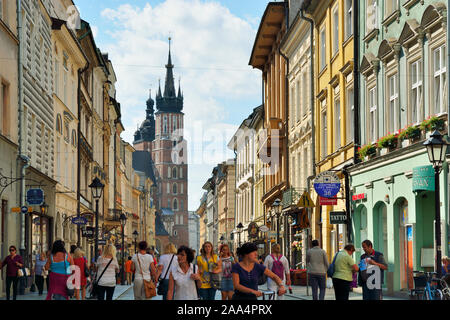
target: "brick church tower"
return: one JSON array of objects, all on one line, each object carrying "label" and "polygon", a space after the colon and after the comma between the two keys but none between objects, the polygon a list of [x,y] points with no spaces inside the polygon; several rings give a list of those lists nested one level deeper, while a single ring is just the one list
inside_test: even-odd
[{"label": "brick church tower", "polygon": [[188,189],[187,179],[188,175],[187,156],[187,143],[184,139],[184,129],[183,96],[179,85],[177,94],[175,89],[172,60],[169,41],[169,54],[166,72],[164,94],[162,94],[160,84],[156,97],[156,114],[154,108],[155,103],[151,97],[151,93],[147,102],[146,119],[135,133],[135,140],[133,144],[137,151],[146,151],[150,153],[157,182],[158,192],[156,199],[157,217],[157,223],[165,225],[161,233],[161,240],[158,246],[158,234],[156,234],[157,248],[163,249],[166,239],[168,232],[170,242],[174,243],[177,247],[181,245],[189,246],[188,219],[188,199],[187,195]]}]

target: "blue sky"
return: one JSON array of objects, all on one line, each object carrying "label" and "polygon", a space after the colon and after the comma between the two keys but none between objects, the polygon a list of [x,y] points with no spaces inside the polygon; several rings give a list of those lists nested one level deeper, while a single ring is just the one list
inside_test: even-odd
[{"label": "blue sky", "polygon": [[122,121],[126,130],[121,136],[131,144],[137,126],[145,119],[145,103],[152,88],[153,96],[157,89],[159,78],[164,85],[168,46],[167,36],[172,36],[172,56],[175,67],[174,72],[176,78],[181,80],[181,85],[185,98],[185,136],[188,141],[189,169],[189,210],[194,210],[198,208],[200,198],[203,193],[202,186],[209,177],[214,166],[218,163],[233,157],[232,151],[226,149],[226,145],[238,126],[261,102],[261,73],[248,65],[252,47],[259,23],[268,1],[264,0],[224,0],[220,1],[198,0],[104,0],[100,1],[84,0],[74,0],[82,18],[90,23],[94,33],[96,43],[102,52],[108,52],[117,76],[117,100],[122,104]]}]

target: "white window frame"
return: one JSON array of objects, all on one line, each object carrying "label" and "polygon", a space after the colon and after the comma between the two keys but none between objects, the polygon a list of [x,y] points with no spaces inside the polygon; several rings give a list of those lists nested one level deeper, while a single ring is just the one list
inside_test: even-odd
[{"label": "white window frame", "polygon": [[355,116],[354,109],[354,88],[355,87],[351,86],[347,88],[346,101],[346,118],[347,122],[346,129],[346,144],[350,143],[355,140],[354,139],[354,114]]},{"label": "white window frame", "polygon": [[300,81],[299,79],[296,83],[296,87],[297,95],[295,111],[295,122],[301,121],[300,120],[301,116],[301,107],[302,109],[301,102],[301,94],[302,96]]},{"label": "white window frame", "polygon": [[[437,114],[437,115],[445,113],[446,100],[445,100],[447,88],[446,87],[447,81],[446,68],[446,45],[444,44],[432,50],[432,66],[433,78],[432,82],[433,92],[432,96],[433,102],[433,110],[432,114]],[[436,70],[436,63],[435,59],[437,50],[439,51],[440,59],[439,64],[439,68],[440,69]],[[436,88],[436,81],[439,77],[439,88]],[[438,106],[436,102],[438,96],[440,100],[440,105]],[[445,64],[443,67],[441,63]]]},{"label": "white window frame", "polygon": [[378,137],[378,123],[377,100],[377,87],[376,85],[368,89],[368,107],[369,115],[368,119],[369,123],[368,129],[368,141],[371,143],[375,143]]},{"label": "white window frame", "polygon": [[328,154],[327,137],[327,108],[326,99],[321,100],[321,119],[320,117],[321,125],[321,133],[322,131],[321,140],[321,153],[322,159],[326,158]]},{"label": "white window frame", "polygon": [[308,94],[309,96],[308,89],[308,76],[306,70],[302,75],[302,100],[303,98],[302,105],[302,118],[306,116],[308,108]]},{"label": "white window frame", "polygon": [[327,65],[326,56],[326,47],[327,49],[326,40],[326,31],[325,26],[324,24],[320,30],[320,50],[319,54],[320,58],[320,71],[324,70],[325,69]]},{"label": "white window frame", "polygon": [[336,55],[339,51],[339,6],[338,4],[334,7],[332,15],[333,17],[333,55]]},{"label": "white window frame", "polygon": [[[387,124],[387,131],[391,133],[395,133],[398,129],[399,107],[399,91],[397,79],[399,73],[395,73],[387,76],[387,96],[388,100],[387,107],[388,113],[386,118]],[[391,82],[393,82],[394,87],[391,86]]]},{"label": "white window frame", "polygon": [[[384,0],[384,17],[385,19],[392,15],[395,11],[399,10],[399,5],[398,0]],[[393,4],[391,8],[389,10],[389,4]]]},{"label": "white window frame", "polygon": [[345,21],[346,19],[345,28],[345,40],[349,39],[353,33],[353,0],[345,0],[345,6],[346,4],[345,11]]},{"label": "white window frame", "polygon": [[[422,103],[423,93],[422,68],[422,58],[417,60],[409,64],[410,80],[410,92],[409,96],[411,100],[410,106],[410,112],[411,122],[414,124],[421,122],[423,118]],[[414,83],[413,76],[413,69],[415,69],[416,76],[416,80]],[[414,113],[414,105],[417,107]]]},{"label": "white window frame", "polygon": [[366,25],[366,34],[368,34],[372,31],[376,29],[378,29],[378,9],[377,0],[366,0],[366,13],[367,18]]},{"label": "white window frame", "polygon": [[334,105],[334,110],[335,112],[334,117],[335,127],[334,125],[335,145],[335,150],[337,150],[342,146],[341,143],[341,107],[340,98],[339,94],[335,96]]}]

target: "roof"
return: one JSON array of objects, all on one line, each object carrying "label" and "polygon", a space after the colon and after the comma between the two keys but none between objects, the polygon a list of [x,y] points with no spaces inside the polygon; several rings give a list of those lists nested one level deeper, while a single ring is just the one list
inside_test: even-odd
[{"label": "roof", "polygon": [[157,214],[155,218],[155,232],[156,236],[169,236],[169,234],[166,230],[163,223],[162,222],[159,214]]},{"label": "roof", "polygon": [[145,173],[147,177],[151,179],[155,184],[156,180],[153,168],[153,162],[151,158],[151,154],[149,152],[145,151],[134,151],[132,154],[132,166],[134,170],[141,171]]},{"label": "roof", "polygon": [[272,47],[276,39],[277,35],[282,28],[285,17],[285,2],[269,2],[262,18],[256,37],[250,59],[249,64],[255,68],[262,69],[266,62],[270,53],[272,52]]},{"label": "roof", "polygon": [[162,215],[174,215],[174,213],[171,209],[167,208],[162,208],[161,211],[162,211]]}]

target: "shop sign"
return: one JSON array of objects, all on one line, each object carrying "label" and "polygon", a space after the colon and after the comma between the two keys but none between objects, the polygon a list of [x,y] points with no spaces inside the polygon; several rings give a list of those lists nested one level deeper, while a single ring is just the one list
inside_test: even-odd
[{"label": "shop sign", "polygon": [[338,176],[333,172],[327,171],[319,174],[314,181],[314,187],[319,196],[326,198],[331,198],[335,196],[339,193],[341,186],[340,180]]},{"label": "shop sign", "polygon": [[76,217],[72,218],[72,223],[76,225],[86,225],[88,221],[86,218],[82,217]]},{"label": "shop sign", "polygon": [[98,241],[98,245],[106,245],[106,239],[99,239]]},{"label": "shop sign", "polygon": [[93,227],[86,227],[86,229],[84,230],[82,230],[82,236],[85,237],[90,238],[90,239],[94,238],[95,230],[95,228]]},{"label": "shop sign", "polygon": [[434,169],[432,165],[427,165],[429,166],[425,166],[417,167],[413,168],[413,179],[412,183],[413,189],[412,191],[435,191],[435,173]]},{"label": "shop sign", "polygon": [[28,205],[39,205],[43,204],[44,200],[44,192],[41,188],[38,188],[34,189],[30,189],[27,191],[26,198]]},{"label": "shop sign", "polygon": [[259,228],[261,232],[265,232],[264,233],[269,231],[269,228],[265,225],[264,225]]},{"label": "shop sign", "polygon": [[341,211],[339,212],[330,212],[330,224],[346,224],[347,222],[347,215],[345,211]]},{"label": "shop sign", "polygon": [[367,195],[366,193],[362,193],[362,194],[353,195],[352,198],[353,201],[363,200],[367,199]]},{"label": "shop sign", "polygon": [[269,231],[268,233],[268,237],[269,239],[273,239],[277,238],[277,232],[275,231]]},{"label": "shop sign", "polygon": [[332,206],[337,205],[337,198],[338,197],[330,198],[319,197],[319,205],[322,206]]},{"label": "shop sign", "polygon": [[259,229],[258,225],[254,222],[253,222],[249,224],[248,228],[248,232],[249,238],[257,238],[258,236]]}]

